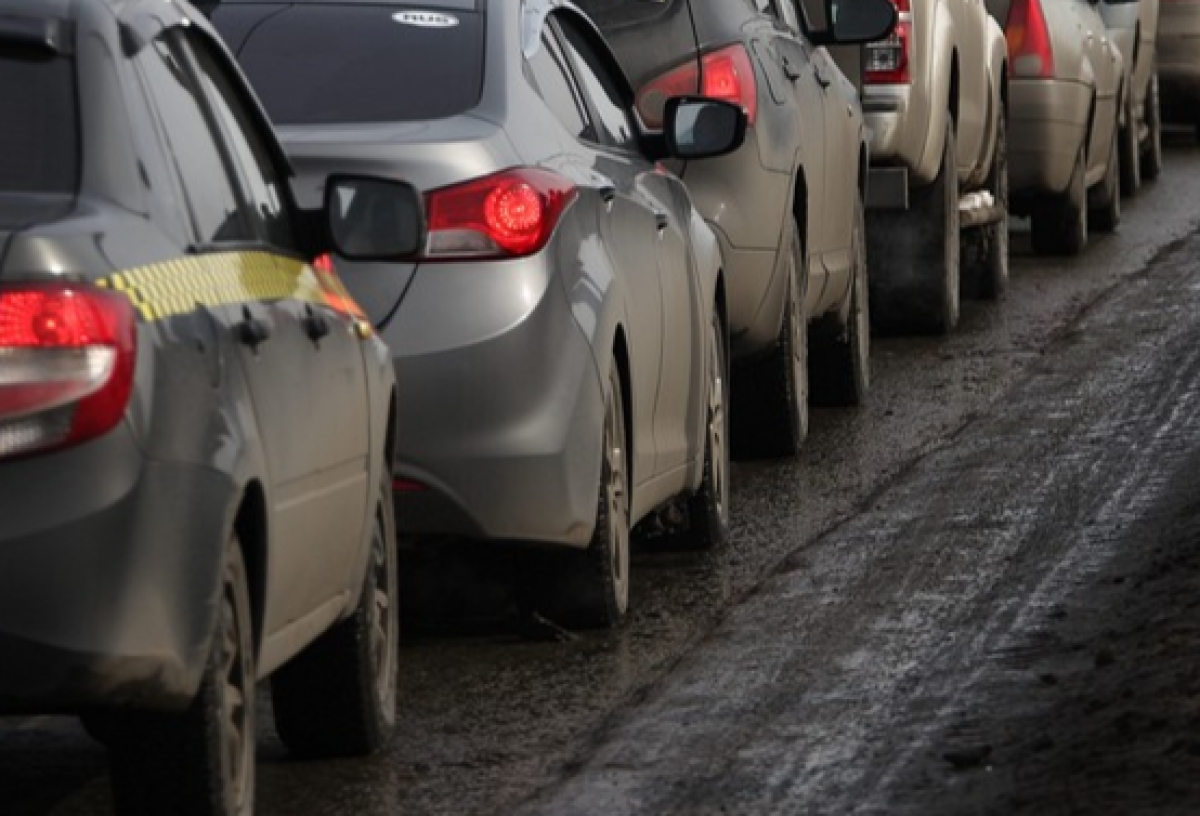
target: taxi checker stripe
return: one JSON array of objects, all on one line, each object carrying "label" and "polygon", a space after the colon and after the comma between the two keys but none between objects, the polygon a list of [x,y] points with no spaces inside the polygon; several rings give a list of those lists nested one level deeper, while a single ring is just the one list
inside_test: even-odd
[{"label": "taxi checker stripe", "polygon": [[145,321],[155,321],[192,311],[197,305],[216,306],[257,300],[296,299],[308,302],[341,306],[348,296],[335,278],[319,275],[308,265],[297,260],[260,252],[229,252],[184,257],[115,273],[99,281],[99,285],[121,292],[127,296]]}]

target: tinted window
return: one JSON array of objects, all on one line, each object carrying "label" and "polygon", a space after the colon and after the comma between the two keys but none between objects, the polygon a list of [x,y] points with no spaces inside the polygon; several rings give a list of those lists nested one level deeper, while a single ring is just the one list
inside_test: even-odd
[{"label": "tinted window", "polygon": [[[445,27],[424,27],[400,21],[405,12],[394,6],[313,6],[295,6],[269,17],[248,36],[237,57],[273,120],[280,124],[410,121],[442,118],[462,113],[478,105],[483,85],[484,30],[482,16],[475,13],[447,12],[458,24]],[[221,14],[214,18],[221,29]]]},{"label": "tinted window", "polygon": [[43,56],[0,47],[0,96],[4,113],[0,114],[0,192],[10,193],[31,192],[73,194],[77,191],[79,172],[79,141],[75,84],[73,64],[65,58]]},{"label": "tinted window", "polygon": [[541,47],[528,61],[532,84],[552,112],[569,132],[577,138],[592,141],[596,140],[595,131],[592,127],[584,104],[567,64],[566,58],[552,38],[543,32]]},{"label": "tinted window", "polygon": [[559,23],[564,35],[565,48],[572,54],[576,73],[595,109],[600,137],[604,143],[626,149],[636,149],[636,135],[629,116],[625,109],[618,79],[611,74],[608,67],[609,61],[602,58],[585,35],[569,17],[561,17]]},{"label": "tinted window", "polygon": [[257,130],[259,124],[247,109],[235,88],[222,58],[213,53],[206,43],[195,37],[190,41],[197,59],[201,82],[225,133],[227,142],[235,154],[251,206],[250,216],[261,238],[276,247],[293,249],[294,243],[285,196],[286,179],[281,176]]},{"label": "tinted window", "polygon": [[203,113],[197,92],[184,68],[185,63],[173,41],[160,39],[140,52],[137,62],[146,80],[150,96],[154,99],[172,155],[182,181],[191,214],[201,242],[212,243],[249,240],[252,236],[241,217],[228,175],[212,131]]}]

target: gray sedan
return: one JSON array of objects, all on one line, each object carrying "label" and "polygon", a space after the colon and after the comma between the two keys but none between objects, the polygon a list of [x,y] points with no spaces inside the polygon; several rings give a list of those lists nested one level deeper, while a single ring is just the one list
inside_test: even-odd
[{"label": "gray sedan", "polygon": [[[417,11],[393,4],[226,2],[213,15],[278,125],[300,173],[300,199],[318,202],[328,170],[367,171],[407,179],[426,191],[428,238],[420,263],[338,263],[348,286],[392,349],[402,389],[396,491],[401,531],[418,540],[443,537],[538,543],[567,554],[535,596],[540,609],[560,620],[585,625],[615,625],[628,609],[630,527],[660,508],[677,507],[683,539],[704,547],[724,538],[728,520],[726,296],[718,244],[677,179],[654,164],[659,157],[699,158],[735,150],[745,136],[746,115],[732,103],[672,100],[667,136],[644,137],[633,111],[633,94],[599,34],[585,16],[559,0],[434,0]],[[364,225],[393,216],[365,199],[347,203]]]}]

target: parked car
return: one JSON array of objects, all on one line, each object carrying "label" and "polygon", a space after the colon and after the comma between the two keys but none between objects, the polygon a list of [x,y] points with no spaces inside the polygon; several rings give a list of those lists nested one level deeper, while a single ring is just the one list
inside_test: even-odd
[{"label": "parked car", "polygon": [[[381,747],[396,723],[396,559],[389,463],[395,427],[395,380],[386,350],[329,268],[313,267],[319,213],[299,213],[287,186],[290,168],[260,108],[212,29],[188,4],[147,0],[0,0],[0,87],[4,87],[4,150],[0,151],[0,690],[0,715],[77,714],[110,749],[115,804],[118,813],[250,814],[255,794],[255,683],[271,676],[276,727],[285,745],[304,756],[364,754]],[[363,254],[402,255],[420,241],[416,191],[382,179],[342,178],[328,182],[335,199],[369,192],[409,214],[356,244]],[[344,229],[336,206],[327,214],[334,235]]]},{"label": "parked car", "polygon": [[1010,114],[1009,154],[1010,208],[1016,215],[1031,217],[1033,249],[1042,254],[1078,255],[1086,245],[1089,227],[1106,233],[1116,230],[1121,217],[1119,179],[1119,117],[1125,103],[1122,79],[1125,75],[1124,57],[1107,33],[1105,24],[1092,0],[986,0],[993,17],[1004,21],[1009,51],[1009,82]]},{"label": "parked car", "polygon": [[1200,138],[1200,0],[1162,0],[1159,12],[1157,47],[1161,102],[1166,121],[1183,122],[1195,126],[1197,138]]},{"label": "parked car", "polygon": [[891,332],[946,333],[958,324],[961,293],[992,299],[999,298],[1008,283],[1007,50],[1002,29],[989,15],[982,0],[895,0],[901,18],[898,28],[887,40],[867,46],[863,103],[872,137],[867,231],[871,273],[871,296],[876,326]]},{"label": "parked car", "polygon": [[[599,34],[584,15],[560,0],[493,0],[468,9],[458,1],[431,0],[419,12],[399,11],[393,3],[225,2],[213,14],[276,122],[298,169],[301,200],[320,201],[328,172],[368,170],[410,180],[425,191],[430,234],[419,261],[393,264],[338,262],[345,279],[393,350],[402,392],[396,492],[402,532],[413,536],[532,542],[571,552],[535,603],[556,620],[585,625],[616,625],[628,610],[630,528],[659,507],[679,504],[690,523],[681,537],[698,547],[723,541],[728,528],[727,280],[716,239],[694,209],[682,183],[654,163],[668,157],[699,159],[736,149],[744,137],[746,117],[734,104],[685,98],[670,99],[664,109],[665,135],[648,136],[637,125],[631,89]],[[365,200],[353,215],[368,224],[381,215]]]},{"label": "parked car", "polygon": [[723,160],[675,167],[720,241],[728,275],[732,357],[739,364],[734,379],[734,443],[740,455],[783,456],[797,453],[807,433],[810,370],[815,403],[854,406],[864,401],[869,387],[869,309],[863,215],[869,143],[856,90],[833,62],[823,45],[869,41],[886,36],[895,22],[895,11],[886,0],[857,0],[833,14],[834,0],[815,0],[801,8],[791,0],[668,0],[656,3],[625,0],[579,0],[601,28],[637,89],[637,111],[648,128],[661,128],[664,100],[676,93],[694,93],[734,101],[746,108],[751,124],[746,145]]},{"label": "parked car", "polygon": [[1120,179],[1122,195],[1136,195],[1144,179],[1156,180],[1162,168],[1161,116],[1157,75],[1157,51],[1156,47],[1159,13],[1159,0],[1102,0],[1098,9],[1108,28],[1109,34],[1125,59],[1125,104],[1120,114]]}]

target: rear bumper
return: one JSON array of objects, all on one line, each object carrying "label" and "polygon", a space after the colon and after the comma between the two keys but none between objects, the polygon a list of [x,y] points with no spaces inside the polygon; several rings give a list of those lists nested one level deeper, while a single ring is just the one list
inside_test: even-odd
[{"label": "rear bumper", "polygon": [[174,708],[185,706],[195,693],[206,657],[218,588],[218,567],[227,532],[228,480],[211,470],[143,461],[125,425],[106,436],[77,449],[0,465],[0,491],[5,503],[3,526],[0,530],[0,714],[71,713],[98,707]]},{"label": "rear bumper", "polygon": [[1160,91],[1164,112],[1172,119],[1197,119],[1197,114],[1192,108],[1200,103],[1200,2],[1171,2],[1161,4],[1157,48]]},{"label": "rear bumper", "polygon": [[1091,102],[1091,90],[1085,85],[1071,81],[1051,80],[1012,79],[1010,83],[1010,118],[1008,144],[1010,193],[1013,197],[1060,194],[1066,191],[1079,152],[1085,139]]}]

